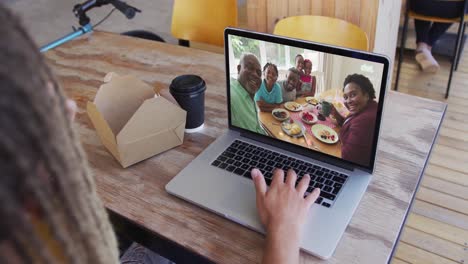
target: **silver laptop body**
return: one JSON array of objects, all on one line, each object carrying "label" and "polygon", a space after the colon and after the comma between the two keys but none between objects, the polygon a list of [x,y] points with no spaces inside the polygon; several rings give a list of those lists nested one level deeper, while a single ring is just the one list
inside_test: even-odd
[{"label": "silver laptop body", "polygon": [[362,67],[354,68],[352,73],[358,72],[372,76],[374,88],[380,90],[377,97],[378,103],[378,108],[371,158],[368,165],[359,164],[313,150],[304,148],[299,146],[266,136],[261,135],[233,125],[228,115],[229,129],[206,149],[166,185],[167,192],[197,205],[256,231],[264,233],[265,231],[261,224],[257,213],[253,181],[249,178],[212,165],[215,160],[235,141],[249,144],[259,147],[264,150],[277,153],[307,163],[313,164],[348,176],[340,190],[333,201],[323,198],[322,203],[326,202],[332,206],[326,207],[317,203],[312,206],[304,228],[300,245],[302,250],[323,259],[331,257],[364,193],[371,179],[374,166],[385,92],[388,78],[389,60],[383,56],[359,51],[352,50],[260,33],[228,28],[225,33],[226,74],[227,82],[228,112],[230,116],[230,86],[231,78],[236,74],[231,71],[236,64],[232,60],[232,38],[253,40],[265,43],[270,46],[279,45],[288,46],[288,49],[303,49],[305,54],[317,54],[322,57],[335,56],[349,60],[354,60]]}]

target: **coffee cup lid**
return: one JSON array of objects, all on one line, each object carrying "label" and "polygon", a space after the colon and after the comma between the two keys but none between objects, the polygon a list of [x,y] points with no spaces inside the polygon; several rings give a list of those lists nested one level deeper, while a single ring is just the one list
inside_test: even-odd
[{"label": "coffee cup lid", "polygon": [[185,94],[199,93],[205,91],[206,87],[205,82],[200,76],[196,75],[181,75],[172,80],[171,84],[170,85],[170,90],[172,93]]}]

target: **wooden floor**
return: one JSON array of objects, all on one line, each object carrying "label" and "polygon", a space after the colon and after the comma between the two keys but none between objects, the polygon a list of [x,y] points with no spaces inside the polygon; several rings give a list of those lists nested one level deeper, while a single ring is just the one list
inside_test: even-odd
[{"label": "wooden floor", "polygon": [[[392,263],[468,263],[468,114],[468,51],[466,46],[465,51],[458,68],[453,77],[450,97],[445,101],[444,96],[450,68],[449,58],[443,57],[437,58],[441,66],[441,70],[436,74],[423,74],[415,62],[413,52],[407,52],[403,63],[399,86],[399,91],[414,95],[447,102],[448,108],[437,142],[432,152],[430,160],[396,250]],[[394,78],[396,74],[396,63],[395,61]]]}]

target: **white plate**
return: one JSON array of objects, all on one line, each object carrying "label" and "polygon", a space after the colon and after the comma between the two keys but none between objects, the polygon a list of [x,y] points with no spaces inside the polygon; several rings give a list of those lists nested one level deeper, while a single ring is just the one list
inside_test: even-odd
[{"label": "white plate", "polygon": [[[311,127],[312,134],[316,137],[316,138],[322,142],[329,144],[334,144],[338,142],[339,138],[339,137],[335,130],[325,125],[321,124],[317,124]],[[326,130],[328,132],[330,137],[333,136],[335,137],[333,139],[329,138],[325,139],[320,136],[325,133]]]},{"label": "white plate", "polygon": [[294,102],[286,102],[284,105],[285,108],[290,111],[294,112],[298,112],[302,110],[302,105],[298,103]]},{"label": "white plate", "polygon": [[[303,112],[299,115],[301,115],[301,120],[305,123],[311,125],[311,124],[315,124],[318,120],[317,114],[316,116],[314,113],[310,112]],[[304,113],[308,113],[312,115],[313,116],[313,120],[311,121],[309,121],[303,118]]]},{"label": "white plate", "polygon": [[[287,120],[290,116],[289,112],[286,110],[281,108],[277,108],[272,110],[272,115],[275,119],[279,121],[283,121]],[[273,114],[277,112],[283,112],[287,115],[286,116],[285,118],[279,118]]]},{"label": "white plate", "polygon": [[[295,120],[294,123],[290,123],[290,121],[284,121],[281,125],[281,127],[284,133],[285,133],[289,136],[299,138],[297,137],[302,137],[305,129],[303,125]],[[291,134],[290,129],[286,126],[291,125],[295,124],[299,126],[301,130],[299,133],[295,134]]]}]

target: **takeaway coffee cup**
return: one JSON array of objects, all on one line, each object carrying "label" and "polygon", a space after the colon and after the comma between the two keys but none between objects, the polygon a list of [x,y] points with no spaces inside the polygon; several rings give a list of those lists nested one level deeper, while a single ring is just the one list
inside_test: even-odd
[{"label": "takeaway coffee cup", "polygon": [[200,77],[196,75],[182,75],[177,77],[171,82],[170,87],[170,92],[175,99],[178,103],[187,113],[185,132],[190,133],[196,132],[202,129],[204,124],[204,93],[206,89],[206,85],[204,80]]}]

